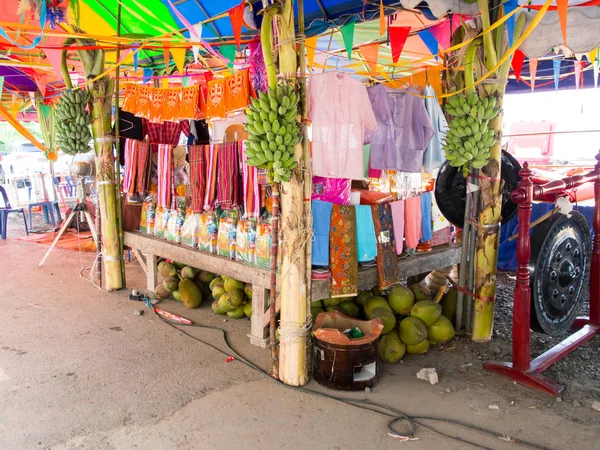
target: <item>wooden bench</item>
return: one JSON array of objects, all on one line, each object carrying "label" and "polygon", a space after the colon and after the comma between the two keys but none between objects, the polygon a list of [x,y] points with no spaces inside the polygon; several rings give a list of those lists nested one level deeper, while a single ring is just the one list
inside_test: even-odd
[{"label": "wooden bench", "polygon": [[[135,232],[124,232],[124,245],[132,249],[147,276],[147,289],[153,291],[158,284],[157,261],[159,257],[167,258],[197,268],[236,279],[251,284],[253,293],[250,338],[250,343],[264,348],[268,346],[269,308],[270,271],[254,267],[220,256],[204,252],[143,233]],[[460,263],[461,246],[448,247],[444,246],[432,252],[420,254],[399,259],[398,264],[401,275],[406,278],[426,273],[436,269]],[[311,301],[317,301],[330,297],[330,280],[312,280]],[[369,289],[377,285],[377,274],[375,266],[359,271],[359,290]],[[278,299],[275,307],[279,312],[280,304]]]}]

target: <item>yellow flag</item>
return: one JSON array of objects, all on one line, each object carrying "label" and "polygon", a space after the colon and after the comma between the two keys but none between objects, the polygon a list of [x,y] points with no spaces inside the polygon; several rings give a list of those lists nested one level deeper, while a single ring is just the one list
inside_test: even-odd
[{"label": "yellow flag", "polygon": [[598,54],[598,47],[595,48],[595,49],[589,52],[587,56],[590,63],[593,63],[595,60]]},{"label": "yellow flag", "polygon": [[308,66],[312,68],[314,61],[316,48],[317,46],[318,36],[313,36],[315,37],[306,38],[305,42],[307,58],[307,62]]},{"label": "yellow flag", "polygon": [[185,63],[185,59],[186,49],[184,48],[174,47],[170,47],[170,51],[174,61],[181,75],[183,73]]}]

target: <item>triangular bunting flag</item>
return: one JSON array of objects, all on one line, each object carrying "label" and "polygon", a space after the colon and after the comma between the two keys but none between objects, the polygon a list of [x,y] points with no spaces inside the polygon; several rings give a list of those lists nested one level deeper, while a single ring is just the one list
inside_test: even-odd
[{"label": "triangular bunting flag", "polygon": [[228,13],[230,19],[235,40],[238,51],[240,49],[241,35],[242,26],[244,21],[244,12],[245,4],[243,0],[240,4],[230,9]]},{"label": "triangular bunting flag", "polygon": [[513,56],[511,64],[516,80],[519,81],[521,77],[521,73],[523,64],[524,63],[525,55],[522,51],[518,50],[517,49]]},{"label": "triangular bunting flag", "polygon": [[425,29],[417,33],[429,50],[432,55],[435,55],[436,59],[438,58],[439,44],[437,40],[433,35],[429,29]]},{"label": "triangular bunting flag", "polygon": [[137,72],[139,61],[139,51],[135,51],[139,48],[139,44],[135,43],[134,42],[131,46],[132,51],[135,52],[134,55],[134,72]]},{"label": "triangular bunting flag", "polygon": [[145,84],[150,81],[153,73],[153,71],[152,69],[144,68],[143,71],[143,84]]},{"label": "triangular bunting flag", "polygon": [[462,20],[463,16],[462,14],[454,14],[452,15],[451,26],[451,35],[453,35],[456,31],[462,24]]},{"label": "triangular bunting flag", "polygon": [[535,83],[537,70],[538,60],[537,58],[529,58],[529,65],[530,77],[531,91],[533,92],[535,87]]},{"label": "triangular bunting flag", "polygon": [[305,40],[305,44],[307,60],[307,65],[312,68],[314,62],[315,54],[316,49],[318,41],[318,36],[313,36],[315,37],[306,38]]},{"label": "triangular bunting flag", "polygon": [[406,41],[411,29],[410,27],[389,27],[388,29],[391,49],[392,51],[392,58],[393,64],[397,62],[401,54]]},{"label": "triangular bunting flag", "polygon": [[451,36],[451,20],[447,20],[429,29],[431,33],[437,41],[442,47],[444,49],[450,48]]},{"label": "triangular bunting flag", "polygon": [[169,86],[168,76],[167,78],[166,76],[161,79],[162,88],[165,89],[167,89]]},{"label": "triangular bunting flag", "polygon": [[380,0],[379,11],[380,16],[379,19],[379,32],[380,36],[384,35],[386,32],[386,21],[383,0]]},{"label": "triangular bunting flag", "polygon": [[556,92],[558,90],[560,74],[561,60],[557,58],[552,60],[554,77],[554,82]]},{"label": "triangular bunting flag", "polygon": [[126,60],[126,59],[129,55],[131,51],[131,48],[123,48],[125,49],[121,49],[118,63],[120,63]]},{"label": "triangular bunting flag", "polygon": [[46,92],[47,80],[47,75],[45,74],[35,74],[34,79],[37,85],[42,96],[45,96]]},{"label": "triangular bunting flag", "polygon": [[592,63],[597,59],[598,51],[598,47],[596,47],[596,48],[588,53],[587,57],[589,62]]},{"label": "triangular bunting flag", "polygon": [[354,35],[355,23],[355,19],[351,18],[348,22],[339,28],[340,33],[341,33],[346,50],[348,59],[351,60],[352,51]]},{"label": "triangular bunting flag", "polygon": [[580,81],[583,81],[582,76],[582,71],[585,63],[582,61],[575,61],[574,63],[575,81],[576,85],[576,89],[580,89]]},{"label": "triangular bunting flag", "polygon": [[180,74],[183,74],[183,72],[185,64],[185,60],[186,48],[184,47],[170,47],[170,52],[177,67]]},{"label": "triangular bunting flag", "polygon": [[556,0],[557,13],[558,13],[561,31],[563,36],[564,44],[567,45],[567,22],[568,4],[568,0]]},{"label": "triangular bunting flag", "polygon": [[[194,31],[194,33],[193,33],[196,37],[197,41],[199,42],[201,41],[202,31],[202,23],[197,23],[199,24],[194,25],[192,29],[190,32]],[[192,47],[192,51],[194,56],[194,62],[197,63],[198,61],[199,49],[201,48],[197,45],[193,45]]]},{"label": "triangular bunting flag", "polygon": [[51,65],[55,73],[60,74],[62,67],[62,50],[58,49],[44,49],[43,51],[45,54],[48,61]]},{"label": "triangular bunting flag", "polygon": [[[597,88],[598,86],[598,75],[599,63],[596,59],[593,63],[593,67],[594,83],[594,87]],[[0,91],[1,93],[1,89]]]},{"label": "triangular bunting flag", "polygon": [[[515,18],[516,14],[508,18],[506,23],[507,25],[507,32],[508,36],[509,44],[512,48],[513,42],[515,22]],[[504,15],[507,15],[518,7],[518,0],[508,0],[504,2],[503,7],[504,11]]]},{"label": "triangular bunting flag", "polygon": [[221,55],[222,53],[223,57],[230,61],[227,64],[229,68],[233,70],[235,60],[236,52],[236,46],[234,45],[224,45],[220,47]]},{"label": "triangular bunting flag", "polygon": [[378,59],[379,45],[378,41],[364,45],[360,46],[359,49],[364,58],[368,65],[372,74],[377,73],[378,65],[377,66]]}]

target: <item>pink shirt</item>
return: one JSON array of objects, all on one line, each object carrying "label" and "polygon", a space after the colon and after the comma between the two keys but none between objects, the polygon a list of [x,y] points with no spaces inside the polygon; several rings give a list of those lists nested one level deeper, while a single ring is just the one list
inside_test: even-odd
[{"label": "pink shirt", "polygon": [[313,175],[332,178],[364,179],[363,154],[363,141],[365,129],[376,130],[377,124],[366,89],[360,81],[345,73],[328,72],[311,76],[308,87],[309,103],[309,117],[312,123],[312,159]]}]

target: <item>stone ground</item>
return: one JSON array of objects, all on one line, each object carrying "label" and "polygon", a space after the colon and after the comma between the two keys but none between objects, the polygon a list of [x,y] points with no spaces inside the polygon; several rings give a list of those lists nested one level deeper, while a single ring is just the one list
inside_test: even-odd
[{"label": "stone ground", "polygon": [[[405,444],[387,435],[387,417],[280,385],[237,361],[225,362],[226,356],[164,324],[148,311],[142,316],[133,315],[141,306],[128,300],[128,291],[105,294],[79,275],[81,270],[92,265],[93,255],[56,249],[42,269],[37,266],[48,247],[15,240],[21,233],[18,221],[11,221],[8,240],[0,242],[0,446],[1,450],[42,449],[232,449],[318,448],[323,449],[386,448],[469,448],[468,444],[439,435],[419,426],[415,440]],[[326,391],[311,381],[308,388],[350,398],[363,398],[391,406],[413,416],[439,416],[493,429],[498,435],[490,437],[466,428],[427,422],[448,434],[494,449],[516,448],[498,436],[522,439],[553,449],[594,449],[600,432],[600,413],[591,408],[592,402],[600,400],[597,338],[547,372],[568,387],[561,402],[482,371],[481,362],[485,358],[504,359],[510,355],[510,274],[501,277],[496,328],[499,335],[488,345],[473,345],[465,336],[421,356],[408,357],[402,364],[382,367],[379,384],[369,393],[349,393]],[[208,303],[197,310],[185,310],[181,304],[167,300],[162,307],[201,323],[225,328],[235,350],[266,370],[270,352],[249,345],[249,320],[225,321],[211,312]],[[129,288],[144,288],[144,275],[134,258],[126,264]],[[423,367],[435,367],[440,375],[440,384],[433,386],[416,378],[415,373]],[[223,349],[221,335],[217,331],[185,330],[207,342]],[[534,335],[534,349],[538,353],[555,341],[546,336]]]}]

